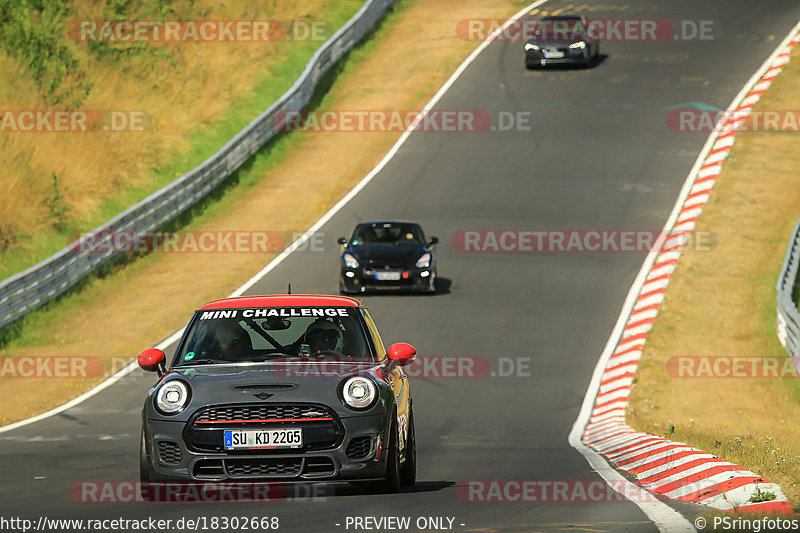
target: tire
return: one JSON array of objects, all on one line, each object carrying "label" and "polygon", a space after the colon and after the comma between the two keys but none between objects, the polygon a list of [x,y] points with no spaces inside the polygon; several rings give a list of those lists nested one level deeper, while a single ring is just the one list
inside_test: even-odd
[{"label": "tire", "polygon": [[385,477],[380,486],[382,492],[393,493],[398,492],[400,488],[400,471],[399,456],[398,429],[396,415],[393,414],[389,433],[389,443],[387,447],[386,473]]},{"label": "tire", "polygon": [[408,434],[405,453],[405,460],[400,467],[399,474],[399,483],[401,487],[413,487],[416,480],[416,450],[413,411],[409,405],[409,423]]},{"label": "tire", "polygon": [[147,455],[145,443],[145,434],[144,429],[142,429],[140,447],[140,481],[145,483],[151,481],[150,470],[150,463],[149,458]]}]

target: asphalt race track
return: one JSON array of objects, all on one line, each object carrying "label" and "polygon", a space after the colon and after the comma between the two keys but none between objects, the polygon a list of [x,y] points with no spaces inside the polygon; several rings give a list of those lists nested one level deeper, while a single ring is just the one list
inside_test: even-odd
[{"label": "asphalt race track", "polygon": [[[482,356],[491,360],[495,375],[504,370],[499,361],[530,362],[530,375],[412,380],[418,447],[418,482],[414,491],[393,495],[365,495],[339,485],[323,486],[317,498],[291,498],[272,504],[81,503],[69,489],[82,481],[137,481],[141,403],[154,375],[138,371],[80,405],[54,417],[0,435],[1,514],[35,518],[172,518],[206,516],[278,516],[282,532],[347,531],[346,517],[411,516],[413,527],[418,517],[451,517],[454,531],[559,531],[580,526],[599,531],[655,531],[641,510],[630,502],[469,502],[458,498],[456,486],[470,480],[600,480],[581,455],[566,440],[578,413],[592,373],[645,253],[465,253],[454,248],[452,237],[462,230],[660,230],[708,134],[669,131],[667,110],[693,102],[724,108],[800,17],[800,5],[794,0],[733,1],[729,0],[628,0],[585,13],[593,18],[634,18],[715,21],[713,40],[602,43],[600,64],[590,69],[525,70],[520,42],[494,42],[478,57],[436,106],[444,110],[486,110],[496,126],[499,112],[530,112],[530,131],[486,131],[479,133],[414,133],[380,174],[323,228],[325,252],[295,252],[250,290],[249,294],[284,293],[289,281],[296,293],[336,293],[340,236],[348,235],[356,222],[374,219],[407,219],[420,221],[428,234],[438,236],[439,294],[432,296],[365,296],[385,342],[410,341],[422,356]],[[701,509],[687,505],[676,507],[692,520]],[[570,3],[554,0],[541,7],[551,11]],[[157,339],[144,339],[142,349]]]}]

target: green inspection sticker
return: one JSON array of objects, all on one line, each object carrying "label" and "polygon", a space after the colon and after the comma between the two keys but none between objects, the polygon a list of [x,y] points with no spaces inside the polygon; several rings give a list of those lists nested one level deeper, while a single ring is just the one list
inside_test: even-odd
[{"label": "green inspection sticker", "polygon": [[195,353],[192,351],[193,352],[189,352],[184,356],[184,360],[186,361],[189,361],[193,359],[195,357]]}]

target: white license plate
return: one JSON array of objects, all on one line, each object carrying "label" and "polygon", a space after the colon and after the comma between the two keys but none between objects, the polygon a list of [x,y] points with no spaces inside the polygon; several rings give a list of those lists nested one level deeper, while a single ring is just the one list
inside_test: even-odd
[{"label": "white license plate", "polygon": [[302,429],[292,429],[256,430],[225,430],[224,435],[224,446],[226,450],[248,449],[271,448],[293,448],[302,446]]},{"label": "white license plate", "polygon": [[401,272],[379,272],[375,274],[376,280],[383,281],[396,281],[401,279]]},{"label": "white license plate", "polygon": [[565,52],[556,50],[557,51],[544,51],[544,57],[548,59],[557,59],[562,58],[564,57],[564,53]]}]

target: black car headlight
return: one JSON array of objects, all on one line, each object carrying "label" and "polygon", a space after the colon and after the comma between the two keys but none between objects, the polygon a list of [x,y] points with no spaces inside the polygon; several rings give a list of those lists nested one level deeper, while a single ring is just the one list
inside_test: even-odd
[{"label": "black car headlight", "polygon": [[165,414],[174,414],[179,412],[187,405],[189,398],[189,388],[183,381],[177,380],[171,380],[161,385],[156,395],[155,404],[159,411]]},{"label": "black car headlight", "polygon": [[343,254],[343,259],[344,263],[347,268],[355,269],[359,267],[359,264],[357,260],[353,255],[349,253]]},{"label": "black car headlight", "polygon": [[538,45],[531,43],[526,43],[525,48],[526,51],[532,50],[535,51],[539,51],[540,47]]},{"label": "black car headlight", "polygon": [[430,252],[426,252],[420,257],[416,263],[416,268],[426,268],[430,267],[432,256]]},{"label": "black car headlight", "polygon": [[568,49],[574,49],[572,50],[578,49],[582,50],[586,48],[586,42],[584,41],[578,41],[578,42],[570,44]]},{"label": "black car headlight", "polygon": [[377,395],[377,389],[372,380],[360,376],[352,377],[345,381],[341,392],[343,401],[350,407],[356,409],[365,409],[371,406],[375,400]]}]

